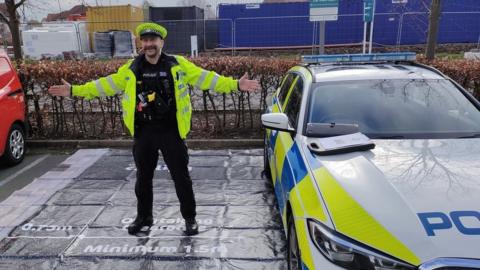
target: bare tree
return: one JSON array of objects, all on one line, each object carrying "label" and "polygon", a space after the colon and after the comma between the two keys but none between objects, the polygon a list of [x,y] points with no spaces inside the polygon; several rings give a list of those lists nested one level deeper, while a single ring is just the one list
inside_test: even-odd
[{"label": "bare tree", "polygon": [[14,55],[17,60],[22,59],[22,54],[20,36],[19,23],[20,25],[18,10],[27,0],[21,0],[17,1],[13,0],[4,0],[7,15],[0,12],[0,21],[6,23],[8,26],[12,36],[12,40],[14,49]]},{"label": "bare tree", "polygon": [[426,58],[430,60],[434,59],[435,53],[435,49],[437,42],[439,23],[441,12],[441,0],[432,0],[431,7],[430,6],[429,27],[427,41],[426,54]]}]

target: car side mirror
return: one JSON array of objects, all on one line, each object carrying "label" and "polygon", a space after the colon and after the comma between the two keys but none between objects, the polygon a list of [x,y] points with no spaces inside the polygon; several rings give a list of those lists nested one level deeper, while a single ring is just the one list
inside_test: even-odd
[{"label": "car side mirror", "polygon": [[288,117],[286,114],[282,113],[269,113],[265,114],[262,114],[261,118],[262,124],[265,128],[270,129],[281,131],[290,132],[295,132],[295,129],[291,128],[289,128],[289,122]]}]

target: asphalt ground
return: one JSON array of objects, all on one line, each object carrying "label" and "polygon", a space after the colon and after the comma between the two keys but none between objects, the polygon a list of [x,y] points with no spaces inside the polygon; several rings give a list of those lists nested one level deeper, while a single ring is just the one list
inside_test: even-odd
[{"label": "asphalt ground", "polygon": [[38,149],[34,149],[27,152],[23,161],[19,164],[15,166],[7,166],[3,164],[0,164],[0,202],[1,202],[11,195],[14,191],[19,190],[33,181],[33,180],[54,168],[75,151],[71,150],[58,149],[54,150]]},{"label": "asphalt ground", "polygon": [[183,236],[184,222],[181,217],[173,183],[163,160],[159,161],[154,178],[154,225],[137,236],[128,235],[126,227],[136,216],[136,199],[134,194],[135,168],[130,149],[81,149],[22,189],[16,191],[0,203],[0,269],[267,269],[286,269],[285,258],[286,242],[271,182],[262,177],[263,149],[190,150],[190,170],[197,202],[197,220],[200,226],[200,233],[195,236]]}]

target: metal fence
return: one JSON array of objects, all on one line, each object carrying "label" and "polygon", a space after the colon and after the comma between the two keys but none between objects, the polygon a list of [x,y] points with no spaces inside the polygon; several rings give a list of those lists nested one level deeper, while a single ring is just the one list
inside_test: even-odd
[{"label": "metal fence", "polygon": [[[308,16],[289,16],[287,17],[272,17],[240,18],[233,20],[233,36],[232,47],[234,51],[244,48],[276,48],[315,47],[319,42],[319,33],[318,22],[311,22]],[[389,46],[398,48],[402,45],[422,45],[426,43],[428,31],[428,13],[422,12],[408,12],[406,13],[379,13],[375,14],[373,42],[376,46]],[[480,44],[480,12],[444,12],[441,16],[438,39],[438,44],[453,43],[465,43]],[[327,21],[325,31],[325,44],[333,46],[337,45],[360,46],[363,40],[363,14],[348,14],[339,16],[337,21]]]},{"label": "metal fence", "polygon": [[[319,31],[318,22],[311,22],[308,16],[286,16],[282,17],[262,17],[227,19],[157,21],[169,30],[166,45],[166,50],[175,53],[190,53],[190,42],[191,36],[197,36],[199,51],[226,51],[234,54],[239,50],[309,48],[315,48],[319,43]],[[422,45],[426,43],[428,28],[428,13],[422,12],[406,12],[404,13],[376,13],[374,21],[373,45],[391,47],[399,49],[401,45]],[[477,44],[480,48],[480,12],[445,12],[441,15],[438,39],[438,43],[464,43]],[[338,21],[326,21],[325,36],[325,42],[327,46],[362,46],[364,26],[363,19],[363,14],[344,14],[338,16]],[[114,30],[121,27],[117,26],[115,22],[76,22],[74,25],[80,44],[85,37],[81,32],[95,30],[99,31]],[[140,21],[133,22],[122,22],[121,26],[128,25],[127,29],[120,29],[133,31]],[[92,34],[88,32],[88,38],[93,39]],[[95,43],[91,39],[90,46]]]},{"label": "metal fence", "polygon": [[[438,43],[477,43],[480,38],[480,12],[443,12],[441,16],[439,30]],[[429,14],[420,12],[408,12],[401,15],[399,25],[399,33],[397,45],[412,44],[423,44],[426,42],[428,31],[428,18]]]},{"label": "metal fence", "polygon": [[[190,36],[196,34],[200,51],[226,51],[234,55],[240,50],[260,50],[270,48],[286,50],[297,48],[315,49],[319,42],[319,26],[317,22],[311,22],[308,16],[290,16],[288,17],[271,17],[205,20],[160,21],[169,31],[166,44],[166,51],[177,53],[189,53]],[[29,117],[35,136],[40,137],[64,136],[95,137],[122,135],[120,105],[117,97],[94,101],[76,100],[72,102],[37,96],[45,94],[46,88],[50,82],[42,83],[36,80],[24,84],[29,95],[27,101],[30,113]],[[260,132],[259,117],[266,105],[267,96],[271,95],[281,78],[265,74],[260,79],[263,83],[268,82],[261,92],[250,94],[241,92],[230,95],[211,95],[207,92],[192,91],[192,100],[196,114],[194,131],[199,132],[200,136],[206,132],[223,132],[227,130],[239,132],[249,130],[253,133]],[[424,44],[427,37],[428,13],[379,13],[375,15],[373,41],[376,46],[384,46],[399,50],[401,45]],[[438,39],[440,43],[463,43],[480,44],[480,12],[448,12],[442,14]],[[362,14],[338,15],[338,20],[326,22],[326,44],[330,46],[362,48],[363,26]],[[115,25],[104,22],[93,23],[78,22],[69,23],[76,35],[78,44],[84,44],[91,35],[86,29],[115,30]],[[140,22],[129,22],[128,28],[134,29]],[[104,29],[99,24],[105,24]]]}]

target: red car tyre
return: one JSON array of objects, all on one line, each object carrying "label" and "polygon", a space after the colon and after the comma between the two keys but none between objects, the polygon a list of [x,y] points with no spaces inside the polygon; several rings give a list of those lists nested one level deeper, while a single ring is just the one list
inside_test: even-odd
[{"label": "red car tyre", "polygon": [[8,134],[7,138],[6,147],[4,153],[2,157],[3,161],[8,165],[15,165],[21,162],[25,155],[25,133],[22,127],[18,124],[14,124]]}]

